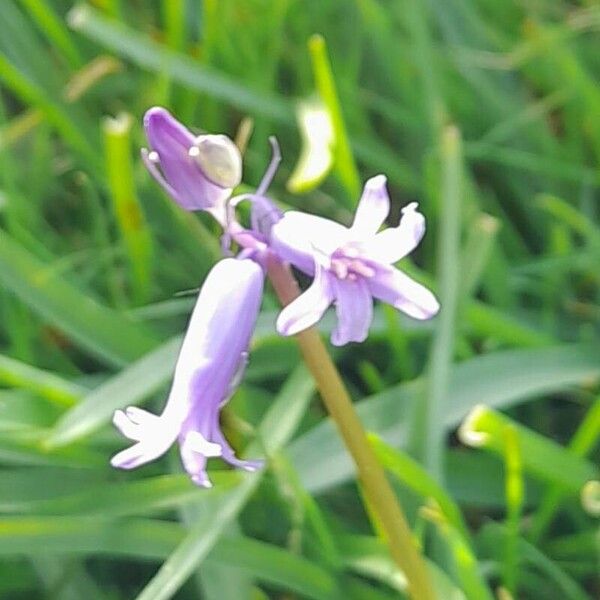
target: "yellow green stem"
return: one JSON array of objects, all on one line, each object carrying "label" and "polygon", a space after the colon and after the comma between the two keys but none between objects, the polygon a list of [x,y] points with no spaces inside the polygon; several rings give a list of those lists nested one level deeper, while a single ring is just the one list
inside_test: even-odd
[{"label": "yellow green stem", "polygon": [[[436,600],[424,561],[416,545],[407,521],[381,465],[369,443],[365,432],[341,377],[316,329],[310,328],[298,334],[297,338],[303,358],[316,382],[318,390],[354,461],[369,509],[374,513],[386,537],[393,558],[407,578],[410,596],[415,600]],[[300,294],[298,286],[288,267],[273,257],[268,263],[268,274],[277,295],[283,305],[287,305]]]}]

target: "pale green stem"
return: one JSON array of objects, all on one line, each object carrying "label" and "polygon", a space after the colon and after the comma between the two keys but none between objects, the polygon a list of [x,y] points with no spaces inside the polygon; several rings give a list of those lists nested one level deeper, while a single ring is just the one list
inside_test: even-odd
[{"label": "pale green stem", "polygon": [[[435,595],[423,559],[416,545],[407,521],[381,466],[371,446],[345,386],[324,344],[315,328],[310,328],[296,335],[304,361],[314,378],[324,403],[353,459],[369,510],[375,515],[386,537],[392,557],[407,578],[410,596],[415,600],[435,600]],[[273,257],[268,262],[268,274],[281,303],[286,306],[299,295],[299,288],[288,268]]]},{"label": "pale green stem", "polygon": [[[594,448],[600,437],[600,397],[593,403],[569,444],[569,451],[577,456],[584,457]],[[537,543],[543,537],[560,506],[561,500],[566,496],[564,489],[557,485],[552,485],[547,492],[533,521],[530,536],[532,542]]]}]

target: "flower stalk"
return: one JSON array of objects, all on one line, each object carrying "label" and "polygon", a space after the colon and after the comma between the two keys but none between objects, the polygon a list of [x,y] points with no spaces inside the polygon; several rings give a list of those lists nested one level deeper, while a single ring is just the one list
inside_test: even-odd
[{"label": "flower stalk", "polygon": [[[410,595],[415,600],[435,600],[435,595],[424,560],[415,543],[406,518],[370,444],[347,390],[328,351],[315,328],[311,327],[296,335],[303,358],[314,378],[324,403],[353,459],[367,502],[378,519],[385,534],[392,557],[406,576]],[[282,305],[286,306],[300,295],[299,287],[289,268],[273,255],[267,260],[267,271],[269,278]]]}]

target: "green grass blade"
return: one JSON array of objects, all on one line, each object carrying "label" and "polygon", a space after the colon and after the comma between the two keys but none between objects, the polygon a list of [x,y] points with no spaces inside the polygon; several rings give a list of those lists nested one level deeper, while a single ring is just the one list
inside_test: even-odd
[{"label": "green grass blade", "polygon": [[[407,594],[406,580],[403,574],[393,562],[380,539],[359,535],[342,535],[338,541],[343,562],[352,570],[361,575],[384,583],[394,590],[403,594]],[[428,561],[428,565],[437,597],[444,600],[465,600],[465,595],[448,576],[432,562]]]},{"label": "green grass blade", "polygon": [[110,192],[116,219],[126,247],[131,268],[133,293],[136,303],[140,304],[147,300],[150,294],[151,278],[152,240],[141,205],[136,192],[134,180],[134,169],[131,156],[131,128],[133,120],[129,114],[123,113],[116,118],[106,118],[103,123],[103,129],[105,149],[105,158]]},{"label": "green grass blade", "polygon": [[56,14],[50,3],[44,0],[20,0],[39,27],[53,45],[60,49],[72,68],[77,68],[82,66],[82,60],[78,49],[64,24]]},{"label": "green grass blade", "polygon": [[323,103],[328,111],[333,130],[334,152],[334,161],[340,180],[348,192],[348,206],[354,206],[358,199],[361,188],[361,182],[350,144],[337,91],[325,40],[321,35],[313,35],[308,42],[308,46],[317,90]]},{"label": "green grass blade", "polygon": [[479,213],[470,225],[460,259],[461,271],[461,299],[463,303],[470,299],[477,290],[478,285],[485,270],[500,224],[499,220],[485,213]]},{"label": "green grass blade", "polygon": [[[598,397],[594,402],[569,443],[568,450],[576,456],[584,457],[592,451],[600,439],[600,400]],[[564,496],[563,490],[557,486],[552,486],[548,491],[541,504],[534,516],[531,527],[530,538],[535,544],[541,539],[551,522]]]},{"label": "green grass blade", "polygon": [[[519,552],[523,565],[531,565],[553,584],[555,591],[566,600],[590,600],[590,598],[575,580],[568,575],[557,563],[549,558],[538,549],[524,540],[519,538]],[[504,547],[504,541],[507,534],[505,529],[499,523],[487,523],[479,534],[482,540],[495,554]]]},{"label": "green grass blade", "polygon": [[524,472],[529,472],[541,478],[554,483],[573,493],[579,493],[584,484],[598,475],[598,470],[593,464],[568,452],[565,448],[525,427],[514,422],[506,416],[480,404],[474,408],[461,425],[459,432],[460,439],[468,446],[485,449],[501,455],[506,451],[506,433],[508,428],[514,428],[515,442],[520,446]]},{"label": "green grass blade", "polygon": [[505,490],[507,512],[505,525],[506,533],[503,569],[503,577],[506,588],[513,596],[517,596],[517,591],[519,572],[519,558],[518,553],[519,531],[524,501],[524,486],[520,440],[516,430],[511,424],[505,428],[504,434]]},{"label": "green grass blade", "polygon": [[69,283],[54,275],[51,266],[43,264],[21,246],[16,243],[5,233],[0,231],[0,281],[27,305],[45,319],[65,332],[73,341],[91,354],[111,365],[121,366],[139,357],[155,346],[154,336],[145,330],[143,326],[134,323],[98,303],[90,297],[82,293]]},{"label": "green grass blade", "polygon": [[369,434],[369,440],[375,451],[379,460],[386,470],[392,474],[396,479],[416,492],[426,500],[432,499],[437,503],[448,522],[461,533],[467,541],[470,536],[460,510],[453,500],[449,497],[444,489],[418,462],[402,451],[395,449],[373,434]]},{"label": "green grass blade", "polygon": [[442,307],[437,323],[432,345],[425,396],[416,411],[413,429],[413,444],[417,455],[436,479],[443,480],[443,459],[445,444],[445,435],[443,423],[444,399],[447,395],[450,368],[454,355],[455,331],[460,289],[459,285],[460,261],[461,206],[464,189],[462,181],[462,157],[460,132],[455,127],[451,126],[443,130],[440,142],[441,178],[439,197],[439,245],[438,258],[439,300]]},{"label": "green grass blade", "polygon": [[5,55],[0,54],[0,80],[18,97],[25,103],[40,110],[49,123],[59,132],[66,142],[70,144],[74,151],[76,156],[80,156],[84,160],[85,164],[90,166],[94,172],[98,172],[100,168],[100,162],[94,147],[88,138],[83,134],[81,129],[75,123],[72,116],[59,103],[54,101],[44,90],[31,81],[12,64]]},{"label": "green grass blade", "polygon": [[6,385],[31,391],[45,398],[58,406],[69,407],[76,403],[86,393],[87,389],[65,379],[54,373],[43,370],[0,354],[0,383]]},{"label": "green grass blade", "polygon": [[87,5],[79,4],[74,7],[69,14],[69,24],[75,30],[121,56],[132,61],[141,67],[159,73],[168,73],[173,80],[193,90],[204,93],[227,102],[233,106],[245,111],[262,115],[279,121],[290,122],[294,119],[291,106],[280,98],[247,88],[222,74],[201,65],[192,59],[174,52],[154,42],[118,21],[109,20]]},{"label": "green grass blade", "polygon": [[[189,503],[208,502],[211,498],[225,494],[240,481],[236,471],[227,471],[213,474],[216,486],[210,490],[202,490],[195,486],[186,475],[165,475],[147,478],[137,481],[119,483],[103,482],[87,484],[80,490],[70,490],[66,493],[54,494],[50,497],[28,496],[24,498],[12,497],[12,490],[6,490],[0,497],[0,505],[11,510],[4,511],[23,516],[84,516],[111,517],[146,516],[182,506]],[[20,483],[13,472],[12,482]]]},{"label": "green grass blade", "polygon": [[[448,394],[443,403],[444,408],[443,419],[447,430],[457,427],[470,410],[484,399],[491,406],[505,408],[543,394],[564,390],[570,386],[597,381],[600,376],[596,345],[590,344],[568,344],[548,348],[504,351],[492,353],[465,361],[452,368]],[[336,436],[331,421],[325,420],[294,441],[289,450],[292,462],[299,473],[304,486],[312,492],[328,489],[351,477],[353,473],[352,465]],[[423,380],[388,387],[386,391],[358,403],[357,409],[366,429],[375,433],[388,442],[403,446],[407,444],[408,432],[406,423],[413,404],[421,399]]]},{"label": "green grass blade", "polygon": [[423,469],[419,463],[406,454],[393,448],[371,433],[369,439],[382,465],[389,472],[400,482],[419,494],[426,500],[433,500],[441,512],[440,517],[436,519],[451,551],[453,560],[459,574],[463,590],[468,598],[472,600],[492,600],[492,595],[479,571],[479,566],[470,541],[470,535],[460,509],[447,493],[444,488]]},{"label": "green grass blade", "polygon": [[[138,596],[136,600],[165,600],[171,597],[205,558],[215,544],[230,521],[235,518],[251,496],[261,479],[262,471],[245,475],[241,484],[228,494],[211,513],[205,513],[201,521],[193,526],[184,539],[162,565],[160,569]],[[289,378],[259,427],[259,439],[268,454],[278,451],[289,439],[299,424],[314,390],[313,384],[310,380],[304,367],[298,367]],[[250,453],[259,451],[259,446],[255,444],[249,449]]]},{"label": "green grass blade", "polygon": [[[39,553],[40,547],[51,554],[72,554],[126,556],[153,559],[162,559],[184,538],[185,530],[175,523],[148,519],[110,520],[93,517],[15,517],[0,519],[0,555],[9,556]],[[336,598],[336,580],[319,566],[301,557],[296,557],[277,547],[249,538],[223,538],[210,554],[210,560],[216,563],[233,565],[245,569],[259,579],[280,588],[296,592],[314,600],[332,600]]]},{"label": "green grass blade", "polygon": [[60,418],[49,434],[46,443],[49,448],[57,447],[72,443],[88,435],[109,423],[115,410],[140,403],[156,392],[170,380],[181,343],[181,337],[177,336],[147,354],[87,394],[79,403]]}]

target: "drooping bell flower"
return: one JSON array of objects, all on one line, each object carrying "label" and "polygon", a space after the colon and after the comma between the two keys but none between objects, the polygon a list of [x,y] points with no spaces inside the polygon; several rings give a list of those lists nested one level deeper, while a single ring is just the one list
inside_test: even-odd
[{"label": "drooping bell flower", "polygon": [[226,258],[215,265],[204,282],[190,320],[176,365],[171,389],[163,413],[156,415],[136,407],[115,411],[113,422],[122,433],[137,443],[113,456],[111,463],[115,467],[131,469],[154,460],[164,454],[174,442],[178,439],[182,462],[191,479],[199,486],[210,487],[211,483],[206,472],[207,457],[220,457],[233,466],[252,471],[261,467],[262,461],[247,461],[238,459],[224,437],[219,424],[220,411],[235,391],[246,363],[248,349],[261,303],[264,275],[261,267],[254,260]]},{"label": "drooping bell flower", "polygon": [[240,153],[233,141],[224,135],[194,135],[165,109],[160,107],[155,107],[148,110],[144,117],[144,126],[150,149],[142,149],[142,156],[148,170],[169,195],[183,208],[190,211],[203,210],[210,212],[222,223],[224,218],[224,207],[234,188],[240,183],[242,174],[242,162]]},{"label": "drooping bell flower", "polygon": [[361,342],[367,337],[372,317],[373,298],[381,300],[417,319],[428,319],[438,312],[439,304],[431,292],[392,265],[412,251],[419,243],[425,232],[425,219],[417,210],[417,203],[411,203],[403,209],[399,226],[378,232],[389,212],[390,205],[385,176],[377,175],[366,182],[351,228],[325,218],[294,211],[287,212],[280,221],[273,226],[271,234],[271,247],[281,258],[314,277],[312,284],[303,294],[282,310],[277,321],[277,329],[281,335],[293,335],[315,324],[331,304],[335,304],[338,321],[330,339],[334,345],[343,345],[352,341]]}]

